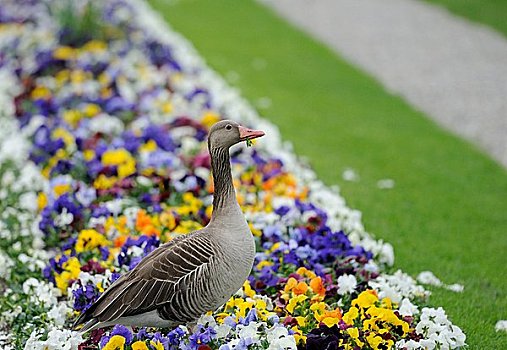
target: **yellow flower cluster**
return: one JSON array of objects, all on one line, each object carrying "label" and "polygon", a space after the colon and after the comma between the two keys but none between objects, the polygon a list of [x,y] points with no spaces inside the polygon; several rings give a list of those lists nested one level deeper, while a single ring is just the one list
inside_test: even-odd
[{"label": "yellow flower cluster", "polygon": [[[347,329],[347,333],[353,341],[355,345],[361,348],[367,344],[371,349],[391,349],[394,345],[394,337],[404,337],[409,331],[409,327],[408,323],[402,320],[395,314],[391,300],[389,298],[379,299],[375,291],[371,290],[365,290],[357,298],[352,301],[352,306],[343,316],[343,321],[351,327]],[[363,331],[365,335],[360,337],[359,328]],[[353,349],[352,344],[348,344],[348,349]],[[389,332],[390,336],[386,337]]]},{"label": "yellow flower cluster", "polygon": [[295,277],[290,277],[287,281],[280,298],[287,302],[285,309],[287,315],[294,318],[297,322],[297,326],[293,326],[292,329],[295,333],[296,340],[299,344],[300,341],[305,342],[307,337],[303,333],[302,329],[306,330],[314,328],[321,323],[325,324],[329,327],[338,324],[341,318],[341,312],[339,308],[334,308],[323,302],[326,293],[326,289],[321,278],[315,275],[315,273],[301,266],[296,272],[302,278],[298,281]]}]

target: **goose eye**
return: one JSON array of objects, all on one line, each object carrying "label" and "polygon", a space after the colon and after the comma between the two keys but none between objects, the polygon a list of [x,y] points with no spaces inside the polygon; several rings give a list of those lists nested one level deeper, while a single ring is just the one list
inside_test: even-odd
[{"label": "goose eye", "polygon": [[225,127],[227,131],[228,130],[231,130],[232,128],[233,127],[229,124]]}]

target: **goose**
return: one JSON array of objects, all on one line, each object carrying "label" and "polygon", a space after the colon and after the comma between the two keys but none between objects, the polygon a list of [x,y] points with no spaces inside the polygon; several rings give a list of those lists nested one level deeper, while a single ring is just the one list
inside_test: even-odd
[{"label": "goose", "polygon": [[246,141],[263,136],[264,131],[248,129],[231,120],[223,120],[214,124],[210,129],[208,136],[208,149],[210,154],[212,175],[214,184],[213,209],[210,221],[204,228],[174,239],[162,245],[143,258],[137,266],[111,284],[97,300],[77,318],[73,326],[76,330],[82,324],[81,333],[117,324],[121,324],[128,327],[152,327],[165,328],[194,322],[204,313],[215,310],[222,305],[236,292],[241,288],[251,271],[255,253],[255,245],[253,236],[237,201],[231,172],[229,148],[242,141]]}]

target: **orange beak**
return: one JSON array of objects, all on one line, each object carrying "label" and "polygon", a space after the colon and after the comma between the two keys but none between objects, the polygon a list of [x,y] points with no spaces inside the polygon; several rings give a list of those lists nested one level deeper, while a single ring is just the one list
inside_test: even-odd
[{"label": "orange beak", "polygon": [[259,130],[254,130],[246,128],[242,126],[239,126],[240,138],[241,141],[250,140],[260,137],[264,136],[265,134],[263,131]]}]

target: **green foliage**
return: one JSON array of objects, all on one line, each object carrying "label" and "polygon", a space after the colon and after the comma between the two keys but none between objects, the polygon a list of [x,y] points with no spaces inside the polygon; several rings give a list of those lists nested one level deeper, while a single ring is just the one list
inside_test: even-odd
[{"label": "green foliage", "polygon": [[[253,1],[233,2],[229,0],[206,1],[202,0],[171,2],[152,0],[152,4],[161,11],[174,27],[193,42],[212,67],[224,76],[233,71],[239,76],[237,83],[244,96],[254,103],[260,98],[268,96],[273,104],[264,114],[279,126],[285,139],[293,141],[296,153],[309,158],[320,178],[330,185],[339,184],[350,206],[362,210],[366,228],[395,246],[396,266],[414,275],[424,270],[431,270],[446,283],[463,283],[466,290],[460,294],[436,288],[429,302],[434,306],[443,306],[454,323],[464,329],[472,349],[494,349],[507,348],[507,337],[494,331],[495,322],[506,317],[502,310],[507,309],[507,280],[504,267],[507,248],[507,175],[505,171],[471,145],[442,130],[399,98],[386,92],[378,83]],[[346,182],[340,177],[346,166],[355,169],[362,178],[357,182]],[[379,190],[375,183],[382,178],[393,178],[397,184],[393,190]],[[260,59],[265,61],[265,67],[261,69],[254,62]]]},{"label": "green foliage", "polygon": [[91,40],[106,40],[119,35],[118,29],[109,25],[103,20],[101,11],[93,4],[93,1],[80,1],[66,0],[54,9],[59,25],[62,29],[60,35],[60,41],[62,45],[66,45],[74,47],[79,47]]}]

